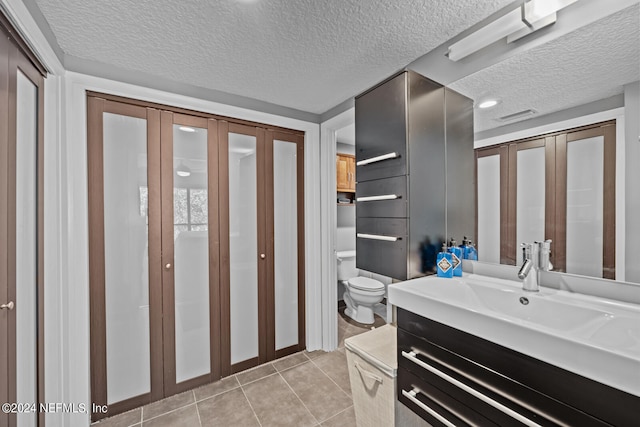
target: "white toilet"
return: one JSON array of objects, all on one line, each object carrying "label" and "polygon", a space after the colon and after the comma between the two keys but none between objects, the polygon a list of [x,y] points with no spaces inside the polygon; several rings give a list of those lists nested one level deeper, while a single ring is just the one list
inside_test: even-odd
[{"label": "white toilet", "polygon": [[[356,321],[363,324],[370,324],[374,323],[374,310],[382,300],[386,292],[386,286],[380,281],[365,277],[358,277],[359,270],[355,266],[356,251],[340,251],[336,253],[337,257],[337,271],[338,280],[344,284],[345,290],[343,297],[346,304],[345,314]],[[377,313],[381,310],[375,310]]]}]

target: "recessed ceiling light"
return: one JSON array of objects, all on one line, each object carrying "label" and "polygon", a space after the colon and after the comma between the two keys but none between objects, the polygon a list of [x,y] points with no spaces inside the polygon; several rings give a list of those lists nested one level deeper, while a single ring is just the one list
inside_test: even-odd
[{"label": "recessed ceiling light", "polygon": [[496,106],[498,103],[498,101],[494,99],[488,99],[478,104],[478,108],[483,109],[490,108]]},{"label": "recessed ceiling light", "polygon": [[195,129],[191,127],[184,126],[180,126],[179,129],[180,130],[186,132],[191,132],[189,133],[195,132]]}]

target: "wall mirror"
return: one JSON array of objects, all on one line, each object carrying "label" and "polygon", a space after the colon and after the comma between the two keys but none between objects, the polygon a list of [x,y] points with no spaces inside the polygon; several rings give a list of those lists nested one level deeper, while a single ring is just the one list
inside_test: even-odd
[{"label": "wall mirror", "polygon": [[[568,132],[549,128],[544,133],[555,132],[553,144],[564,138],[564,144],[549,146],[544,137],[532,138],[510,150],[507,143],[501,154],[499,149],[478,159],[477,178],[479,182],[478,227],[480,261],[518,265],[522,263],[519,243],[553,237],[559,258],[557,271],[640,282],[640,274],[624,260],[626,240],[640,232],[640,220],[629,214],[628,205],[638,202],[637,188],[628,185],[638,174],[631,168],[625,168],[625,159],[615,148],[608,154],[605,132]],[[582,117],[594,117],[593,123],[599,122],[598,113],[620,108],[627,121],[630,110],[625,108],[625,85],[640,81],[640,6],[637,1],[618,2],[618,12],[603,11],[601,17],[548,41],[509,55],[490,47],[476,54],[489,57],[494,53],[503,57],[447,82],[449,87],[475,100],[475,145],[501,142],[495,137],[506,134],[513,135],[512,141],[521,141],[527,130]],[[595,7],[595,2],[587,0],[573,4],[573,13],[558,14],[558,22],[546,32],[557,31],[584,17],[585,12]],[[409,67],[425,75],[446,80],[445,71],[453,65],[441,61],[440,67],[417,61]],[[624,124],[613,121],[614,129],[608,131],[614,140],[625,134]],[[626,137],[626,155],[638,155],[637,139],[630,141]],[[460,69],[485,60],[470,56],[454,65]],[[481,109],[476,106],[490,97],[499,101],[493,108]],[[550,200],[562,200],[556,205],[564,205],[564,216],[557,214],[559,207],[550,206]],[[558,182],[559,165],[564,165],[562,183]],[[501,245],[508,245],[506,257]],[[608,182],[605,174],[615,175]],[[534,35],[543,40],[546,34]]]}]

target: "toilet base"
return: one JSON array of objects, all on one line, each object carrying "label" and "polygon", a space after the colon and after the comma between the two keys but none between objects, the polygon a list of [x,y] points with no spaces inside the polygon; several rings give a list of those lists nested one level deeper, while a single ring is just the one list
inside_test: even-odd
[{"label": "toilet base", "polygon": [[344,313],[350,318],[361,324],[374,324],[374,313],[380,315],[386,321],[386,316],[380,314],[386,312],[386,306],[376,301],[381,301],[383,296],[373,297],[369,304],[356,304],[349,292],[344,292],[343,297],[346,307]]},{"label": "toilet base", "polygon": [[370,307],[359,306],[357,309],[352,309],[351,307],[347,306],[344,313],[349,317],[359,323],[366,324],[374,324],[374,314],[372,308]]}]

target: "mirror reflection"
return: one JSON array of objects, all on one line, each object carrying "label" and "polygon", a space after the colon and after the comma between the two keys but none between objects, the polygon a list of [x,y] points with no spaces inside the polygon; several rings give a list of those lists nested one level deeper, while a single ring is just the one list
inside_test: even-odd
[{"label": "mirror reflection", "polygon": [[[480,261],[517,265],[522,265],[522,243],[551,239],[552,260],[556,271],[622,280],[640,282],[640,271],[628,262],[627,250],[630,246],[626,236],[639,235],[640,221],[625,214],[625,205],[638,202],[638,196],[627,183],[637,177],[637,172],[624,164],[632,156],[638,156],[637,140],[637,95],[640,77],[640,7],[637,2],[616,2],[617,12],[602,10],[601,18],[549,41],[511,55],[448,84],[453,89],[475,100],[476,177],[478,189],[478,210],[477,237]],[[559,13],[555,32],[563,25],[572,25],[587,8],[596,8],[595,2],[587,1]],[[475,58],[470,57],[455,64],[470,67]],[[625,143],[625,135],[636,138]]]}]

